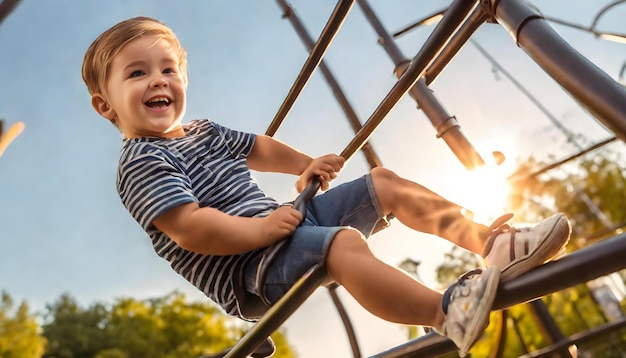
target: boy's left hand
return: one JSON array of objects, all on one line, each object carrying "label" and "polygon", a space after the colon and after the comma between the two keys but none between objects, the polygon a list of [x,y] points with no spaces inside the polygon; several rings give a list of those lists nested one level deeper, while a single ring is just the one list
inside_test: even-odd
[{"label": "boy's left hand", "polygon": [[335,154],[328,154],[321,157],[314,159],[302,173],[296,183],[296,190],[300,193],[307,187],[314,177],[319,178],[321,185],[321,190],[324,191],[328,190],[330,181],[337,177],[338,173],[342,168],[345,162],[344,158]]}]

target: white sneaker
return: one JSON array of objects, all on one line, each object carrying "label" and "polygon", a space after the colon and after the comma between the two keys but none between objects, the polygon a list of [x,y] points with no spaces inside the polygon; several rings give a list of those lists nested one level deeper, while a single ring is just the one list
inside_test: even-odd
[{"label": "white sneaker", "polygon": [[444,294],[444,302],[443,306],[446,316],[443,328],[434,330],[451,339],[459,349],[459,356],[464,357],[472,346],[482,334],[489,323],[489,317],[498,286],[500,271],[497,267],[490,267],[483,271],[479,269],[468,272],[461,276],[458,282],[449,287]]},{"label": "white sneaker", "polygon": [[495,221],[490,228],[491,235],[486,242],[484,251],[482,255],[485,259],[487,266],[496,266],[502,268],[501,275],[502,281],[510,280],[555,257],[566,245],[569,240],[571,229],[570,223],[564,214],[558,213],[542,221],[532,228],[514,228],[505,223],[512,218],[512,214],[505,215]]}]

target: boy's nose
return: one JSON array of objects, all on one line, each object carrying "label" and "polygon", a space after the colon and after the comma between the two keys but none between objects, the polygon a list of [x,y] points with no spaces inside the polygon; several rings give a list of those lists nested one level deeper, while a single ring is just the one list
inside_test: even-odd
[{"label": "boy's nose", "polygon": [[164,87],[168,86],[168,82],[167,81],[164,77],[160,76],[158,76],[154,78],[151,83],[151,87]]}]

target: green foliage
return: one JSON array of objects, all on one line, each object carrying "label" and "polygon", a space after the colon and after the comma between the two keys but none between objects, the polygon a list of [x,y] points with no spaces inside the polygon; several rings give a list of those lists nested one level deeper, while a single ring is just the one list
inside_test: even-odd
[{"label": "green foliage", "polygon": [[[0,304],[0,358],[38,358],[42,357],[67,358],[197,358],[204,355],[216,353],[234,345],[237,341],[250,327],[248,323],[226,315],[212,303],[186,302],[184,294],[174,293],[159,298],[144,300],[122,297],[109,306],[99,303],[94,304],[87,308],[82,307],[68,294],[61,295],[54,303],[46,305],[46,312],[43,317],[45,323],[40,328],[36,315],[29,313],[28,305],[24,302],[16,308],[8,293],[3,292]],[[294,358],[295,354],[282,333],[278,332],[271,335],[278,348],[274,358]]]},{"label": "green foliage", "polygon": [[3,291],[0,304],[0,357],[5,358],[40,358],[45,346],[46,341],[43,337],[39,336],[39,328],[35,316],[29,312],[29,308],[26,302],[22,302],[14,311],[14,303],[9,294]]},{"label": "green foliage", "polygon": [[612,227],[617,228],[626,225],[626,205],[624,205],[624,192],[626,188],[626,171],[624,161],[618,153],[608,151],[601,155],[584,157],[576,163],[566,165],[538,175],[528,175],[547,166],[546,163],[535,162],[532,158],[518,168],[516,177],[523,179],[514,180],[510,203],[512,211],[518,216],[529,221],[535,221],[557,211],[565,213],[572,223],[573,231],[572,250],[585,246],[594,241],[614,235]]},{"label": "green foliage", "polygon": [[105,328],[108,313],[105,307],[101,304],[94,305],[88,309],[81,308],[75,300],[69,294],[64,294],[55,302],[46,306],[46,312],[44,319],[49,322],[43,325],[44,335],[49,341],[46,351],[46,355],[62,358],[83,358],[92,357],[99,351],[105,349],[111,345],[111,339],[107,336]]},{"label": "green foliage", "polygon": [[[624,197],[626,186],[626,165],[618,153],[606,151],[601,155],[583,157],[578,162],[536,174],[548,164],[538,162],[531,158],[520,166],[515,177],[512,194],[509,203],[511,212],[515,212],[519,221],[536,222],[556,212],[563,212],[569,217],[574,229],[568,250],[573,251],[599,240],[615,235],[617,229],[626,226],[626,208]],[[516,357],[548,346],[552,343],[540,322],[538,315],[529,304],[521,304],[509,308],[504,312],[492,312],[490,323],[483,336],[473,347],[470,353],[475,357]],[[542,298],[552,317],[565,337],[605,324],[609,320],[585,283]],[[626,353],[626,334],[623,330],[614,332],[579,346],[582,355],[597,357],[618,357]],[[462,273],[476,265],[474,255],[455,247],[445,257],[444,263],[437,269],[437,278],[442,287],[446,287]],[[621,302],[622,309],[626,309],[626,302]],[[455,353],[445,357],[457,357]]]},{"label": "green foliage", "polygon": [[441,286],[442,289],[446,288],[458,280],[459,277],[464,273],[479,267],[482,267],[482,263],[477,255],[459,247],[453,246],[450,252],[444,254],[444,261],[437,269],[437,280]]},{"label": "green foliage", "polygon": [[[182,294],[175,293],[155,299],[141,300],[130,298],[120,298],[109,307],[99,303],[85,309],[81,307],[67,294],[62,296],[53,304],[47,306],[46,323],[43,327],[45,336],[50,342],[46,351],[46,356],[64,358],[140,358],[144,357],[159,358],[196,358],[206,354],[216,353],[234,345],[248,327],[247,323],[225,315],[212,303],[187,302]],[[294,356],[283,335],[277,332],[273,336],[278,347],[278,354],[274,357],[289,358]]]}]

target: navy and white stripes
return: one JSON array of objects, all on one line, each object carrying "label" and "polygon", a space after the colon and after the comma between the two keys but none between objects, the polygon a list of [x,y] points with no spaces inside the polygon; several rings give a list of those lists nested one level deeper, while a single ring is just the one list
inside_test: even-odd
[{"label": "navy and white stripes", "polygon": [[148,234],[157,254],[170,262],[172,268],[222,307],[230,315],[238,315],[231,279],[233,274],[252,252],[229,256],[217,256],[197,254],[183,249],[152,225],[155,218],[178,205],[197,201],[201,207],[212,207],[232,216],[265,216],[279,205],[275,200],[266,196],[253,179],[245,159],[252,149],[256,138],[254,134],[232,130],[208,120],[195,120],[183,126],[186,136],[179,138],[137,138],[124,140],[118,169],[117,188],[122,202],[130,213]]}]

